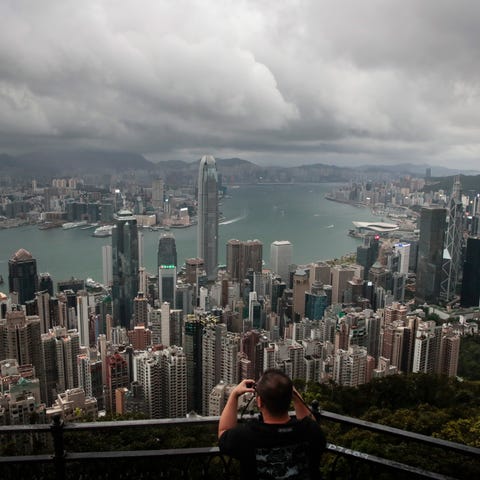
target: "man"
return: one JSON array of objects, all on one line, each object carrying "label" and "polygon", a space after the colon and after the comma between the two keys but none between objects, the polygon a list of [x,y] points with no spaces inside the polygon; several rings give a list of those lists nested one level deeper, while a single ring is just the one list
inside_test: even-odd
[{"label": "man", "polygon": [[[320,478],[319,467],[321,454],[325,448],[326,442],[324,435],[311,412],[293,386],[291,379],[280,370],[268,369],[262,376],[256,385],[252,379],[242,380],[231,393],[220,418],[218,430],[219,444],[221,452],[240,460],[241,479],[246,480],[286,479],[291,480],[316,480]],[[238,398],[245,393],[255,393],[257,405],[264,421],[253,420],[237,425],[238,407]],[[296,415],[293,419],[289,415],[289,407],[292,399]]]}]

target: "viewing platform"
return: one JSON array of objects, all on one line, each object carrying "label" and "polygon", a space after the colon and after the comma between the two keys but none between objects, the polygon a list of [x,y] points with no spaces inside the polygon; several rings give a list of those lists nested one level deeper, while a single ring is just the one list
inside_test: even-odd
[{"label": "viewing platform", "polygon": [[[38,479],[109,479],[113,480],[159,478],[178,479],[238,479],[238,465],[236,461],[221,455],[216,445],[216,431],[219,417],[196,417],[175,419],[91,422],[63,424],[58,417],[51,425],[0,426],[0,443],[5,454],[0,457],[1,480]],[[320,421],[329,438],[331,429],[344,432],[362,432],[363,437],[387,448],[392,458],[383,458],[348,446],[329,443],[322,459],[322,472],[324,480],[345,479],[451,479],[480,478],[480,449],[324,411],[320,415]],[[164,449],[167,439],[170,446]],[[189,443],[195,446],[182,447]]]}]

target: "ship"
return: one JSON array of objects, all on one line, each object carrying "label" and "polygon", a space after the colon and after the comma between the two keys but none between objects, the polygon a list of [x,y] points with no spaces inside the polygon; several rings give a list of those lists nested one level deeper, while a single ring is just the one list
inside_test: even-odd
[{"label": "ship", "polygon": [[92,235],[92,236],[97,237],[107,237],[112,235],[112,231],[113,227],[112,225],[105,225],[99,227],[95,229]]},{"label": "ship", "polygon": [[87,221],[82,221],[78,222],[69,222],[62,224],[62,228],[66,230],[69,229],[80,227],[86,225],[87,225]]}]

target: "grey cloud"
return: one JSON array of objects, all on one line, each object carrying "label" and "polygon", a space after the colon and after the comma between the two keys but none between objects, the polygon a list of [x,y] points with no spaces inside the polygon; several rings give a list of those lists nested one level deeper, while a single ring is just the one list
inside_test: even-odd
[{"label": "grey cloud", "polygon": [[287,162],[327,161],[331,154],[336,161],[355,162],[369,158],[373,161],[429,161],[473,167],[480,152],[478,137],[480,121],[479,52],[476,39],[480,7],[475,1],[414,0],[394,1],[287,1],[153,1],[35,1],[1,2],[0,13],[0,149],[15,150],[29,148],[81,146],[135,150],[152,158],[188,158],[202,152],[241,154],[252,160],[277,158]]}]

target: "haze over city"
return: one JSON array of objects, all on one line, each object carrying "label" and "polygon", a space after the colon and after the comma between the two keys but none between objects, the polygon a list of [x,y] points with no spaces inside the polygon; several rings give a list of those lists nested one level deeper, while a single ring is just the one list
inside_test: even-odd
[{"label": "haze over city", "polygon": [[74,148],[120,150],[141,153],[151,160],[194,159],[209,151],[217,156],[238,156],[262,165],[292,165],[318,162],[342,165],[373,163],[417,162],[468,169],[477,168],[479,148],[479,77],[478,24],[480,5],[472,1],[329,1],[165,1],[119,2],[88,0],[86,1],[2,2],[0,7],[0,143],[2,152],[12,154],[51,149],[69,150]]}]

